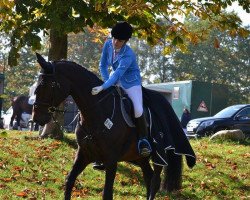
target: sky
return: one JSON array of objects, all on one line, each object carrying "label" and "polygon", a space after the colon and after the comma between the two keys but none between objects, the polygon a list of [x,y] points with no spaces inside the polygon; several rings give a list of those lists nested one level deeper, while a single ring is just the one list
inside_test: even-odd
[{"label": "sky", "polygon": [[233,2],[232,4],[233,5],[226,9],[227,12],[235,11],[241,19],[243,24],[243,26],[245,26],[250,25],[250,13],[248,13],[241,8],[243,7],[238,6],[238,3],[237,2]]}]

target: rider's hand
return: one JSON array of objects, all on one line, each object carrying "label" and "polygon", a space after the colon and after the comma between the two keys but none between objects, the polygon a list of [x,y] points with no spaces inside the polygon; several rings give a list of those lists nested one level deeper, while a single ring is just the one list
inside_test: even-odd
[{"label": "rider's hand", "polygon": [[92,95],[96,95],[103,90],[103,87],[102,86],[99,86],[92,88],[92,92],[91,90]]}]

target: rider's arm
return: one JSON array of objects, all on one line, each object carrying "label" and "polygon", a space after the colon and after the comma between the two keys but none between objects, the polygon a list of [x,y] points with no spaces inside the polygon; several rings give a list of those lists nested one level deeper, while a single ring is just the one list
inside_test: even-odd
[{"label": "rider's arm", "polygon": [[103,79],[103,81],[107,81],[109,78],[109,74],[108,70],[109,64],[108,60],[109,58],[109,51],[110,41],[106,41],[108,42],[105,42],[104,47],[103,45],[102,53],[99,65],[100,72]]}]

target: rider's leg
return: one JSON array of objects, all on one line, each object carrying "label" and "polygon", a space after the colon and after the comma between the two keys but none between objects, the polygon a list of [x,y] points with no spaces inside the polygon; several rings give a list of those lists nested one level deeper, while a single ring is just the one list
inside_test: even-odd
[{"label": "rider's leg", "polygon": [[136,86],[134,86],[125,90],[128,95],[132,101],[133,103],[135,119],[136,130],[139,137],[138,148],[139,154],[143,156],[149,156],[152,150],[151,151],[151,147],[147,139],[148,135],[148,132],[147,125],[143,111],[142,91],[142,89],[140,85]]},{"label": "rider's leg", "polygon": [[150,155],[150,154],[152,150],[150,145],[148,141],[148,131],[146,119],[144,114],[143,113],[140,117],[136,118],[135,119],[136,128],[138,136],[139,136],[138,149],[140,155],[145,157]]}]

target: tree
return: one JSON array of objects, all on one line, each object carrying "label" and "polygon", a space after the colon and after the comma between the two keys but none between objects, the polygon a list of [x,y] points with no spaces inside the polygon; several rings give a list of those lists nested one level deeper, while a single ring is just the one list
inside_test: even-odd
[{"label": "tree", "polygon": [[[175,65],[172,75],[176,81],[185,80],[195,80],[216,83],[228,85],[230,90],[230,103],[233,104],[241,102],[247,103],[249,99],[250,71],[250,61],[249,57],[250,53],[250,37],[243,38],[239,36],[233,38],[225,32],[219,32],[218,30],[212,29],[208,36],[208,40],[199,43],[198,45],[188,44],[187,51],[186,53],[176,52],[173,57]],[[190,18],[188,24],[195,29],[206,29],[210,23],[206,23],[199,21],[195,21]],[[245,27],[249,29],[250,27]]]},{"label": "tree", "polygon": [[8,65],[7,66],[8,48],[9,41],[7,35],[3,34],[0,34],[0,67],[1,65],[0,73],[3,73],[5,78],[4,83],[4,95],[2,95],[4,103],[3,104],[3,110],[7,110],[11,105],[11,99],[15,96],[22,95],[20,94],[28,95],[29,89],[29,88],[34,82],[39,70],[37,65],[35,61],[35,57],[33,53],[28,47],[24,47],[20,52],[20,56],[19,63],[16,67],[12,67]]},{"label": "tree", "polygon": [[108,33],[107,29],[102,29],[99,27],[93,27],[95,28],[86,27],[83,32],[76,34],[69,34],[68,57],[69,60],[72,60],[78,63],[92,71],[96,73],[96,74],[100,74],[98,69],[101,52],[103,44],[103,42],[107,39]]},{"label": "tree", "polygon": [[20,59],[19,64],[15,67],[11,67],[7,65],[5,69],[5,86],[4,93],[6,97],[4,101],[4,109],[7,109],[11,104],[11,99],[15,96],[17,96],[23,94],[28,96],[29,94],[29,87],[35,82],[38,75],[39,70],[38,66],[35,62],[35,55],[30,50],[30,49],[23,48],[20,55]]},{"label": "tree", "polygon": [[[136,36],[144,38],[151,44],[158,44],[161,39],[165,37],[171,41],[169,46],[165,49],[171,49],[174,45],[182,49],[185,47],[183,40],[186,38],[191,41],[195,41],[201,35],[192,33],[186,28],[184,24],[174,17],[168,17],[177,14],[186,15],[192,13],[196,16],[201,18],[210,20],[213,27],[218,27],[223,30],[229,29],[233,33],[242,34],[246,34],[246,30],[240,27],[241,23],[240,19],[234,14],[227,14],[222,11],[235,0],[233,0],[191,1],[160,1],[156,0],[148,1],[140,0],[134,1],[130,0],[124,1],[119,1],[113,0],[105,1],[95,0],[91,1],[73,0],[16,0],[12,1],[0,1],[0,23],[1,21],[0,32],[4,31],[11,34],[11,49],[9,55],[9,65],[17,65],[17,59],[20,55],[19,49],[26,45],[30,46],[35,50],[41,48],[41,39],[40,34],[42,30],[45,34],[49,34],[50,38],[49,60],[55,60],[67,58],[67,35],[70,33],[76,33],[84,31],[84,27],[88,26],[92,27],[96,24],[104,28],[110,27],[117,21],[126,20],[134,26]],[[249,13],[249,0],[242,0],[238,3]],[[51,126],[52,135],[60,132],[57,126]],[[161,18],[165,18],[169,23],[161,23]],[[214,15],[220,17],[215,20]]]}]

